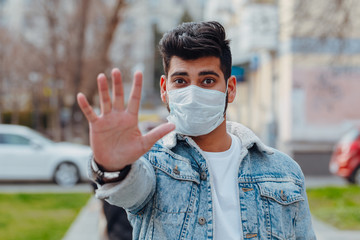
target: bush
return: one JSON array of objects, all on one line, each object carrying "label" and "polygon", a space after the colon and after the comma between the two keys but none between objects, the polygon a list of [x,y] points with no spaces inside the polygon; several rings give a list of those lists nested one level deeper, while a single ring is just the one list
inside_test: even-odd
[{"label": "bush", "polygon": [[[39,129],[37,128],[46,129],[49,127],[49,123],[51,115],[52,113],[53,115],[54,111],[49,109],[45,109],[47,110],[43,110],[39,111],[38,120],[38,122],[39,126],[36,126],[36,122],[35,119],[36,117],[34,111],[28,110],[19,112],[19,117],[18,122],[17,124],[30,127],[30,128]],[[1,115],[2,123],[7,124],[11,124],[14,116],[14,113],[11,111],[5,111],[7,112],[2,112]]]}]

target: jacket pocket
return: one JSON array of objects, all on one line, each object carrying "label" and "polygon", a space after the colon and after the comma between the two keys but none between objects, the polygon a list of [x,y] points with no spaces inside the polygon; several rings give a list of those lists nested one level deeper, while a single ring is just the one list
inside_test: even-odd
[{"label": "jacket pocket", "polygon": [[295,232],[296,219],[299,209],[299,202],[304,201],[304,197],[301,194],[303,190],[300,186],[290,181],[283,181],[281,182],[266,182],[258,183],[259,188],[263,206],[263,210],[265,210],[265,216],[267,224],[267,228],[273,239],[287,240],[296,239]]},{"label": "jacket pocket", "polygon": [[175,176],[174,176],[156,168],[156,174],[157,182],[156,191],[154,197],[153,227],[153,239],[180,239],[181,233],[185,231],[186,233],[189,223],[185,220],[193,215],[193,211],[198,191],[198,187],[196,181],[186,180],[180,180]]},{"label": "jacket pocket", "polygon": [[153,198],[153,214],[151,219],[152,231],[152,239],[179,239],[182,232],[186,232],[189,224],[189,217],[193,215],[193,211],[197,201],[197,197],[199,189],[200,177],[199,173],[192,169],[189,159],[180,156],[165,149],[165,150],[156,152],[156,154],[151,155],[149,159],[155,170],[156,184],[155,192]]},{"label": "jacket pocket", "polygon": [[190,200],[195,197],[194,191],[197,187],[196,181],[188,180],[181,180],[170,174],[161,170],[156,169],[156,188],[154,201],[155,208],[165,213],[182,213],[191,212],[193,209],[189,208]]},{"label": "jacket pocket", "polygon": [[171,152],[163,151],[151,156],[150,161],[155,170],[156,184],[156,188],[154,196],[154,207],[164,213],[183,213],[193,211],[189,207],[190,199],[195,197],[194,190],[200,182],[200,178],[199,173],[193,170],[190,163],[190,160],[177,155]]}]

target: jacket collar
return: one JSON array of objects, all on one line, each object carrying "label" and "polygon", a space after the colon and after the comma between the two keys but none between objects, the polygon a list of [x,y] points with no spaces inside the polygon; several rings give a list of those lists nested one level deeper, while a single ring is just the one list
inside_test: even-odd
[{"label": "jacket collar", "polygon": [[[240,138],[242,145],[248,149],[252,148],[255,145],[260,152],[263,152],[269,154],[273,154],[274,152],[271,148],[267,146],[263,143],[261,141],[250,129],[239,123],[227,121],[227,131],[232,134]],[[171,149],[176,146],[177,142],[177,139],[184,139],[184,135],[176,134],[174,131],[162,138],[163,145],[167,148]]]}]

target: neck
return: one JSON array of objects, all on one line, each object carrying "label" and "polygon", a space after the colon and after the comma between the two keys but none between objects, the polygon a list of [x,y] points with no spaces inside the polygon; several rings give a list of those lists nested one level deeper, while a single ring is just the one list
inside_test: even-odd
[{"label": "neck", "polygon": [[203,151],[210,152],[221,152],[225,151],[229,149],[231,145],[231,136],[227,133],[226,128],[226,120],[224,120],[216,129],[209,133],[205,135],[193,137],[191,137],[195,142]]}]

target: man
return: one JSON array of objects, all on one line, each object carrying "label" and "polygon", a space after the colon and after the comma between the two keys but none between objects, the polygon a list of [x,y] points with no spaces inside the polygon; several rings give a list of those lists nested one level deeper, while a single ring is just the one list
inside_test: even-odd
[{"label": "man", "polygon": [[160,42],[160,50],[162,54],[165,74],[160,80],[162,101],[166,103],[170,112],[167,123],[159,126],[142,137],[138,127],[138,114],[141,91],[142,74],[136,72],[127,108],[124,107],[123,92],[120,73],[117,69],[112,71],[113,96],[112,101],[109,95],[106,77],[101,73],[98,78],[101,109],[101,116],[96,115],[82,94],[78,94],[78,102],[90,125],[90,138],[94,156],[91,162],[91,178],[98,183],[97,197],[104,199],[111,203],[125,208],[133,227],[133,239],[308,239],[315,239],[305,189],[303,175],[298,165],[286,155],[265,145],[248,129],[240,124],[226,121],[226,104],[233,102],[236,94],[236,79],[231,74],[231,54],[228,40],[226,40],[224,28],[218,22],[202,22],[200,23],[185,23],[165,34]]}]

